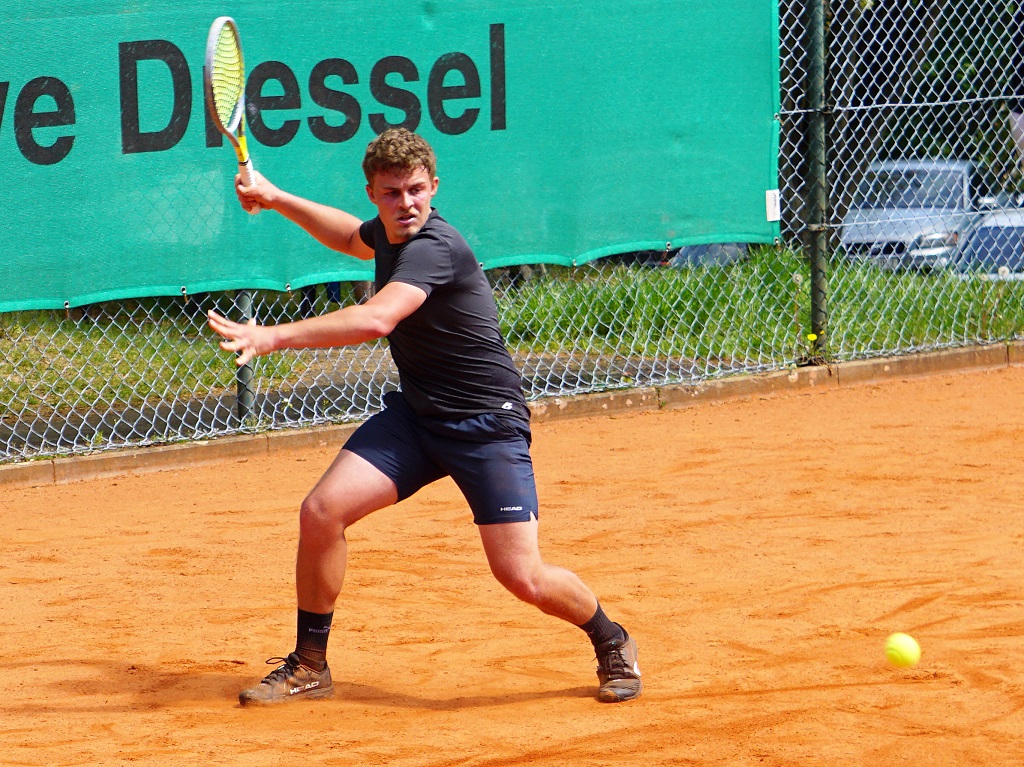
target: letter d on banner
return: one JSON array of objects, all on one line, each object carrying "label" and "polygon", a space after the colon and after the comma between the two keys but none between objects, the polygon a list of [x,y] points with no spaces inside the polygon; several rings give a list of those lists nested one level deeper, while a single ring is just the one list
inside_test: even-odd
[{"label": "letter d on banner", "polygon": [[[192,107],[191,77],[187,62],[180,49],[168,41],[160,39],[119,43],[121,125],[122,129],[122,152],[126,154],[167,150],[179,142],[186,132]],[[170,70],[173,90],[173,99],[170,117],[166,126],[159,131],[143,132],[140,127],[138,62],[144,60],[162,60]]]}]

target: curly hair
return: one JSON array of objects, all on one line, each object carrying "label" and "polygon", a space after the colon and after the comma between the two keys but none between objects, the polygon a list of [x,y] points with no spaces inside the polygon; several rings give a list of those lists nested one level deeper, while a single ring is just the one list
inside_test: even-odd
[{"label": "curly hair", "polygon": [[425,169],[432,179],[436,173],[436,156],[427,141],[420,136],[404,128],[390,128],[384,131],[368,144],[362,167],[368,183],[372,184],[375,176],[379,173],[384,172],[406,175],[421,168]]}]

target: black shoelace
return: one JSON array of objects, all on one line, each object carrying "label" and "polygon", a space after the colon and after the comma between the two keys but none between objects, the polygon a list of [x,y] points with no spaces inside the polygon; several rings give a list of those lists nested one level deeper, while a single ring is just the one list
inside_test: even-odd
[{"label": "black shoelace", "polygon": [[621,675],[627,668],[627,664],[623,652],[623,648],[620,646],[614,648],[605,654],[604,658],[599,658],[599,664],[606,672],[609,677],[613,677]]},{"label": "black shoelace", "polygon": [[296,665],[292,663],[291,658],[279,657],[271,657],[264,662],[268,665],[272,665],[278,663],[282,664],[263,679],[264,683],[271,683],[285,680],[288,676],[294,672]]}]

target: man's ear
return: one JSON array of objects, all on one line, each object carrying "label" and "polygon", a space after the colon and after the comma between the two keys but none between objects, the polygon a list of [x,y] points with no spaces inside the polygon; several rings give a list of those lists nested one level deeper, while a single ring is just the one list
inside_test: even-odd
[{"label": "man's ear", "polygon": [[365,188],[369,199],[375,206],[376,202],[372,188],[371,184],[367,184]]}]

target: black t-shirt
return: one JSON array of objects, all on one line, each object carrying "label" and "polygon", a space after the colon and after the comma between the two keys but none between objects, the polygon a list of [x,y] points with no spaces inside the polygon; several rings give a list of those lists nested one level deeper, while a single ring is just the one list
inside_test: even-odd
[{"label": "black t-shirt", "polygon": [[501,336],[494,297],[482,268],[466,240],[433,209],[421,230],[407,241],[396,245],[390,244],[379,216],[360,225],[359,236],[375,253],[375,281],[378,292],[389,282],[401,282],[420,288],[428,294],[423,304],[388,335],[392,357],[397,365],[403,397],[419,416],[436,418],[458,418],[487,413],[510,413],[529,419],[521,379]]}]

